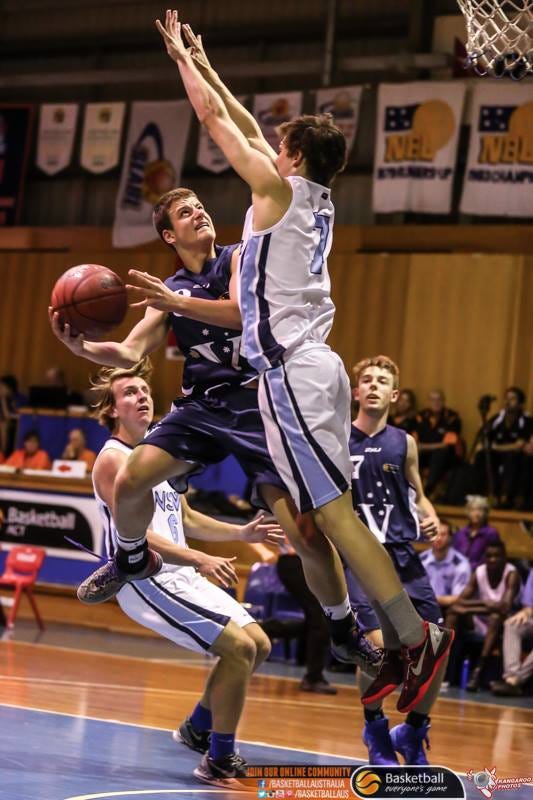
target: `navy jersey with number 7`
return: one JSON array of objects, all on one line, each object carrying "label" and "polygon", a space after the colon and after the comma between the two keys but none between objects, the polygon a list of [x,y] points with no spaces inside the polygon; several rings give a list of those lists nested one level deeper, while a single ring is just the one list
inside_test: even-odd
[{"label": "navy jersey with number 7", "polygon": [[360,518],[382,543],[400,543],[420,538],[419,522],[416,506],[416,490],[406,479],[405,470],[407,447],[407,435],[405,431],[388,425],[372,437],[352,425],[349,444],[350,456],[353,465],[352,478],[352,488],[353,504]]}]

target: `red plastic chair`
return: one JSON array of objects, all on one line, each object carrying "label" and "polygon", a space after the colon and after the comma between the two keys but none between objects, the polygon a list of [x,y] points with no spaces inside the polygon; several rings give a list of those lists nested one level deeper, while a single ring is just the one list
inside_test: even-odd
[{"label": "red plastic chair", "polygon": [[38,610],[32,590],[46,555],[45,550],[39,547],[27,546],[14,546],[7,555],[4,572],[0,577],[0,586],[10,586],[15,588],[14,601],[7,620],[7,629],[13,629],[23,591],[25,592],[34,613],[39,628],[44,631],[44,624]]}]

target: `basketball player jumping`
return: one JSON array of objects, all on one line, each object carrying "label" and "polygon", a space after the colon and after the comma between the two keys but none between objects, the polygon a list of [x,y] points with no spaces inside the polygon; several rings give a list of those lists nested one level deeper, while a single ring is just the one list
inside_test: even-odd
[{"label": "basketball player jumping", "polygon": [[[165,26],[156,21],[170,57],[175,61],[197,117],[252,191],[252,205],[245,222],[239,268],[239,301],[243,324],[243,354],[260,374],[259,398],[270,454],[300,511],[312,511],[318,526],[341,552],[363,588],[396,631],[402,646],[404,676],[398,709],[409,712],[427,692],[447,654],[454,633],[420,618],[403,588],[384,548],[354,514],[349,487],[351,472],[348,444],[350,429],[350,385],[340,359],[325,343],[334,315],[326,260],[330,249],[334,211],[328,186],[345,165],[345,139],[329,117],[303,116],[281,126],[282,139],[277,156],[265,142],[261,150],[253,146],[232,119],[220,95],[198,69],[193,58],[194,41],[189,49],[184,43],[176,12],[167,11]],[[131,460],[117,480],[118,530],[134,544],[143,533],[138,517],[144,497],[136,492],[135,468]]]},{"label": "basketball player jumping", "polygon": [[[270,653],[270,642],[260,627],[236,600],[206,579],[211,576],[227,587],[237,580],[231,559],[214,557],[187,547],[186,536],[210,541],[237,540],[278,544],[285,538],[278,526],[262,525],[259,518],[243,526],[230,525],[210,518],[190,508],[184,498],[164,481],[152,489],[156,509],[147,533],[150,544],[163,560],[163,567],[156,577],[124,584],[117,595],[118,604],[128,616],[179,645],[201,653],[211,653],[219,658],[210,675],[200,702],[174,734],[175,739],[204,754],[194,773],[199,780],[230,790],[235,784],[235,777],[245,774],[245,762],[235,749],[235,732],[241,715],[250,676]],[[110,429],[111,435],[98,455],[92,474],[95,495],[104,527],[107,555],[112,558],[118,543],[113,517],[113,488],[117,474],[126,462],[134,447],[142,440],[153,417],[153,405],[149,380],[151,368],[148,358],[129,369],[102,368],[93,385],[99,396],[93,409],[100,422]]]},{"label": "basketball player jumping", "polygon": [[[423,618],[438,624],[442,622],[441,611],[426,572],[411,542],[422,537],[431,541],[438,533],[438,519],[434,508],[424,493],[418,467],[418,454],[415,439],[403,430],[387,425],[390,406],[398,398],[399,370],[395,363],[385,355],[362,360],[353,368],[354,398],[358,403],[358,413],[352,425],[349,447],[352,464],[352,497],[356,511],[390,555],[398,576],[417,610]],[[424,748],[430,726],[429,711],[436,698],[446,666],[445,660],[439,668],[439,676],[421,701],[409,713],[405,722],[389,731],[388,720],[382,712],[382,699],[400,685],[403,679],[403,669],[400,655],[401,641],[378,605],[373,608],[355,580],[351,585],[350,597],[359,622],[373,641],[381,647],[386,646],[386,659],[377,681],[363,671],[359,672],[359,684],[364,705],[365,723],[363,739],[368,748],[370,764],[398,764],[395,751],[400,753],[407,764],[428,764]]]}]

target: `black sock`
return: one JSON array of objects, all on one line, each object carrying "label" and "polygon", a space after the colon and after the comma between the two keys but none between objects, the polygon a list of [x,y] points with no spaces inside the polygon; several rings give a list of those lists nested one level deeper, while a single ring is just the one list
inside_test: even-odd
[{"label": "black sock", "polygon": [[149,557],[148,552],[148,545],[146,541],[143,544],[133,550],[126,550],[118,546],[116,556],[116,562],[119,569],[128,574],[134,574],[142,570],[146,565]]},{"label": "black sock", "polygon": [[364,708],[364,715],[365,721],[370,723],[377,720],[386,718],[381,708],[377,709],[372,709]]},{"label": "black sock", "polygon": [[332,639],[336,643],[343,643],[346,639],[355,622],[355,615],[351,610],[345,617],[339,620],[328,619],[328,622]]},{"label": "black sock", "polygon": [[425,714],[421,714],[411,710],[408,714],[406,718],[406,723],[417,729],[421,727],[430,722],[430,717]]}]

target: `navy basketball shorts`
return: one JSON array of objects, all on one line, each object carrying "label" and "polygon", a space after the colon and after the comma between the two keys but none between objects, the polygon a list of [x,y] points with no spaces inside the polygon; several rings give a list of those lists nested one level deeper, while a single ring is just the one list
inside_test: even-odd
[{"label": "navy basketball shorts", "polygon": [[316,509],[344,494],[350,485],[352,468],[349,451],[351,393],[349,380],[341,360],[327,345],[320,343],[306,343],[292,353],[278,366],[270,369],[260,375],[259,403],[265,427],[268,446],[272,459],[301,513]]},{"label": "navy basketball shorts", "polygon": [[[425,620],[439,624],[443,622],[442,612],[432,588],[427,574],[417,553],[410,542],[396,544],[388,543],[384,545],[390,556],[403,587],[407,593],[420,616]],[[356,613],[358,623],[364,631],[374,630],[380,627],[379,621],[367,597],[350,570],[346,570],[349,598],[353,609]]]},{"label": "navy basketball shorts", "polygon": [[258,487],[264,484],[272,485],[286,491],[285,486],[276,469],[268,452],[264,427],[258,405],[256,389],[237,388],[219,392],[216,396],[195,398],[191,397],[180,398],[175,401],[174,408],[150,430],[139,446],[149,444],[160,448],[178,460],[189,462],[192,469],[186,474],[170,480],[171,485],[179,492],[186,492],[189,477],[202,471],[206,466],[218,463],[231,454],[235,457],[252,484],[251,500],[255,505],[266,508]]}]

